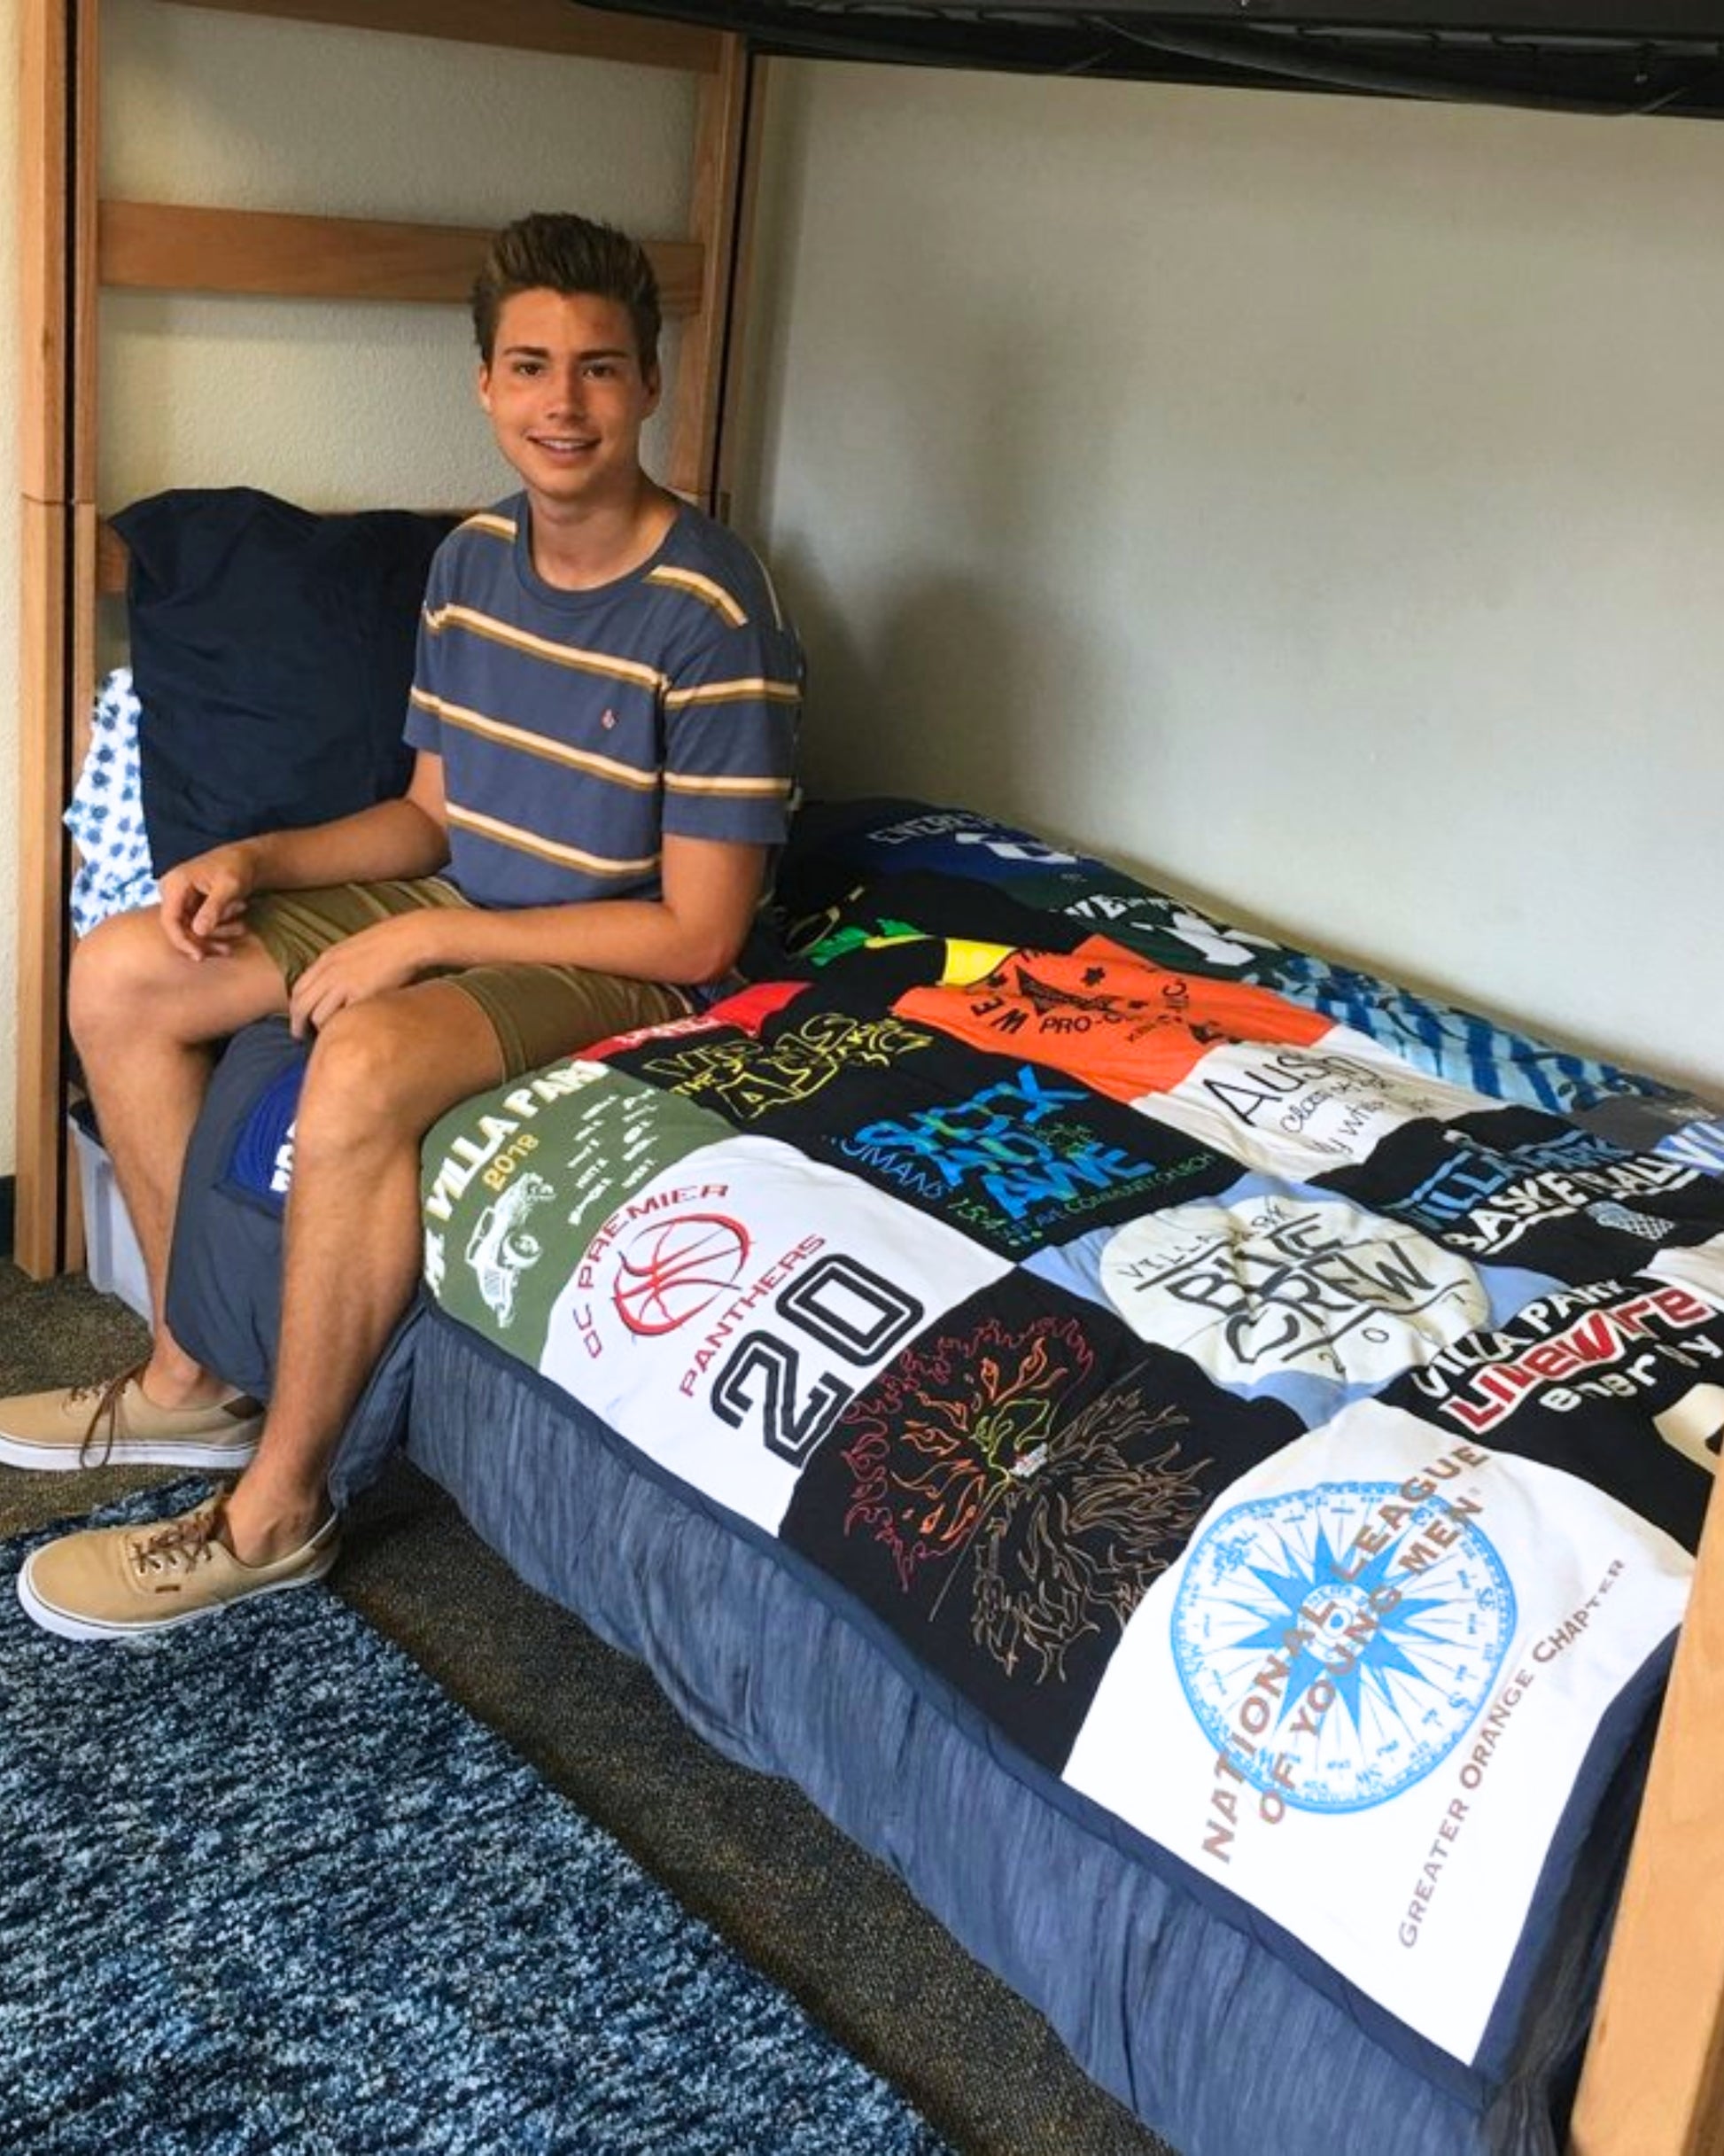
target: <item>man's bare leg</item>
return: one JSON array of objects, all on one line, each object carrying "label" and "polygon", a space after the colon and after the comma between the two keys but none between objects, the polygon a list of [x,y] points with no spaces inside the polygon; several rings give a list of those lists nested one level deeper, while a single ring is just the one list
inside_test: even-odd
[{"label": "man's bare leg", "polygon": [[431,980],[347,1008],[324,1027],[312,1055],[296,1121],[293,1175],[285,1225],[283,1315],[276,1381],[259,1452],[228,1498],[225,1537],[240,1562],[255,1566],[286,1555],[305,1543],[329,1513],[325,1480],[349,1414],[394,1325],[411,1297],[422,1264],[419,1142],[439,1115],[505,1075],[501,1052],[490,1023],[472,999],[448,982]]},{"label": "man's bare leg", "polygon": [[[63,1638],[93,1642],[155,1631],[216,1613],[237,1599],[311,1585],[324,1576],[339,1552],[339,1530],[327,1498],[327,1474],[353,1405],[413,1288],[420,1260],[417,1152],[421,1137],[443,1109],[502,1076],[503,1054],[479,1006],[449,982],[427,982],[348,1006],[322,1027],[310,1059],[295,1132],[295,1174],[284,1236],[283,1319],[274,1398],[252,1463],[231,1490],[171,1520],[82,1529],[35,1549],[17,1575],[17,1596],[31,1620]],[[15,1444],[41,1442],[27,1431]]]},{"label": "man's bare leg", "polygon": [[153,1309],[153,1350],[141,1381],[146,1396],[162,1407],[192,1406],[219,1399],[229,1389],[217,1374],[207,1373],[175,1341],[163,1315],[168,1252],[186,1149],[209,1082],[214,1044],[256,1018],[287,1010],[287,996],[279,970],[260,945],[248,936],[223,955],[191,961],[169,946],[154,907],[109,920],[83,939],[74,954],[69,992],[69,1016],[105,1144],[143,1254]]}]

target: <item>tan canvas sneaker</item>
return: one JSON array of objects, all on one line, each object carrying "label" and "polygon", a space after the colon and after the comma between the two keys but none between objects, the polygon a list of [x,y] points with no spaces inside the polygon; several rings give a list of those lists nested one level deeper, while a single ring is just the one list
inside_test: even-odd
[{"label": "tan canvas sneaker", "polygon": [[213,1406],[181,1409],[161,1407],[144,1396],[140,1381],[144,1364],[109,1382],[0,1400],[0,1463],[39,1470],[65,1471],[105,1465],[156,1464],[238,1472],[255,1453],[265,1412],[257,1400],[243,1395]]},{"label": "tan canvas sneaker", "polygon": [[241,1563],[219,1538],[221,1492],[183,1515],[143,1526],[77,1531],[34,1552],[19,1576],[17,1594],[27,1614],[43,1628],[73,1640],[109,1640],[158,1631],[215,1614],[239,1599],[312,1584],[329,1572],[339,1553],[339,1516],[333,1514],[310,1538],[285,1558],[254,1568]]}]

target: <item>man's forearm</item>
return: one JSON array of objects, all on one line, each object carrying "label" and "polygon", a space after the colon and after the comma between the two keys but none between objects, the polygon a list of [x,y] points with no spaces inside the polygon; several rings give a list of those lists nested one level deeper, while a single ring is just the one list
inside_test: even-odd
[{"label": "man's forearm", "polygon": [[720,978],[737,959],[743,937],[733,927],[679,915],[662,900],[594,900],[564,907],[512,909],[439,909],[415,919],[431,944],[431,965],[454,967],[496,963],[544,963],[583,966],[600,972],[673,984],[695,985]]},{"label": "man's forearm", "polygon": [[255,865],[255,888],[261,891],[305,889],[336,883],[419,877],[436,874],[448,861],[447,835],[435,819],[409,798],[392,798],[333,822],[264,835],[245,842]]}]

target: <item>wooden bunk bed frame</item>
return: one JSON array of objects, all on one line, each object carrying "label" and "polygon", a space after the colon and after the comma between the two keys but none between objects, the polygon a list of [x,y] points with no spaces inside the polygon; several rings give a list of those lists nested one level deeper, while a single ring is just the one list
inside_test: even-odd
[{"label": "wooden bunk bed frame", "polygon": [[[75,1184],[68,1173],[64,993],[69,854],[61,819],[81,754],[94,690],[97,595],[123,588],[124,551],[100,523],[96,495],[96,312],[101,286],[439,302],[464,300],[483,234],[455,228],[98,200],[97,175],[98,0],[20,0],[20,807],[16,1258],[38,1278],[82,1262]],[[1724,2147],[1724,1475],[1720,1477],[1668,1693],[1573,2120],[1573,2156],[1717,2156]],[[687,496],[719,507],[728,499],[726,416],[735,393],[765,63],[741,35],[655,19],[596,12],[557,0],[190,0],[192,5],[673,68],[699,76],[690,235],[652,245],[669,315],[685,323],[672,401],[669,482]]]}]

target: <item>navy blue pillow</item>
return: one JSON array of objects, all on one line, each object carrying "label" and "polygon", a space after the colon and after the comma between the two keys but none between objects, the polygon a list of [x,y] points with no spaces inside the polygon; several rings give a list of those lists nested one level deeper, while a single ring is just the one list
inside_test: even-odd
[{"label": "navy blue pillow", "polygon": [[346,815],[403,790],[412,758],[402,739],[419,609],[432,555],[457,519],[392,510],[322,517],[252,488],[173,490],[134,503],[112,520],[131,553],[128,597],[133,680],[143,710],[139,740],[144,813],[157,874],[220,842]]}]

